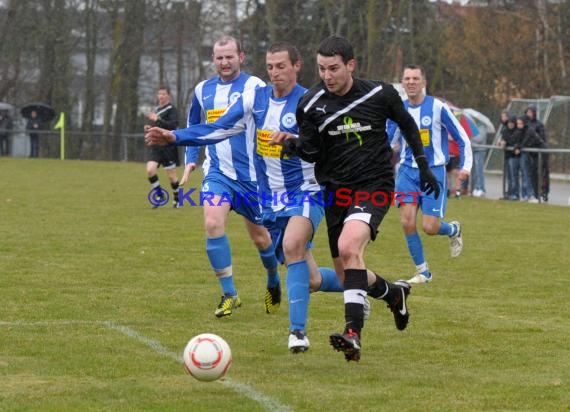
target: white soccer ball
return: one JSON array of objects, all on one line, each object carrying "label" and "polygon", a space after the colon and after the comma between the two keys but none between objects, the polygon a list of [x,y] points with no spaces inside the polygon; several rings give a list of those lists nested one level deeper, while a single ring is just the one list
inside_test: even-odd
[{"label": "white soccer ball", "polygon": [[231,350],[228,344],[224,339],[217,335],[208,333],[204,333],[196,336],[191,339],[186,346],[183,353],[183,359],[186,370],[195,378],[200,381],[214,381],[224,376],[229,369],[232,362]]}]

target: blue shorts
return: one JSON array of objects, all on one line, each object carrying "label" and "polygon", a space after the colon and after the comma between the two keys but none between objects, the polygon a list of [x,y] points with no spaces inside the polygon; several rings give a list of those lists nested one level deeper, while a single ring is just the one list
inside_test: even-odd
[{"label": "blue shorts", "polygon": [[[285,230],[289,221],[290,217],[297,216],[302,216],[309,219],[313,228],[313,236],[316,231],[320,223],[324,216],[324,207],[320,204],[323,200],[311,202],[307,201],[306,194],[300,193],[293,198],[289,197],[288,206],[276,212],[265,209],[263,213],[263,224],[270,232],[278,261],[283,264],[285,260],[282,244]],[[312,249],[312,242],[310,240],[305,248]],[[315,193],[312,199],[319,199]]]},{"label": "blue shorts", "polygon": [[[223,200],[231,205],[231,209],[240,215],[246,218],[253,223],[258,225],[262,225],[261,212],[261,207],[257,201],[257,182],[234,180],[216,171],[208,173],[204,178],[201,189],[204,196],[211,195],[215,195],[222,196]],[[253,201],[246,201],[251,198]]]},{"label": "blue shorts", "polygon": [[395,186],[395,204],[399,207],[401,203],[412,204],[416,204],[421,210],[423,214],[443,218],[446,210],[447,195],[446,171],[444,166],[431,167],[431,170],[434,174],[440,187],[440,194],[438,199],[435,199],[434,194],[426,195],[420,188],[419,169],[410,167],[403,164],[399,169]]}]

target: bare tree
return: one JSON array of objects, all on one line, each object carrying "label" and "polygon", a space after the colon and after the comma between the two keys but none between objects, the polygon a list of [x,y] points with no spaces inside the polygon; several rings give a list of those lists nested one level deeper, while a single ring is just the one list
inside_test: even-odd
[{"label": "bare tree", "polygon": [[[28,7],[28,3],[15,0],[10,0],[7,5],[5,13],[3,13],[0,19],[0,55],[2,56],[0,68],[0,95],[3,99],[10,100],[14,99],[19,100],[23,98],[17,95],[23,91],[21,78],[26,75],[26,65],[24,61],[25,51],[30,49],[29,41],[35,42],[35,38],[33,29],[34,25],[34,21],[31,17],[32,13]],[[31,33],[28,37],[18,35],[25,32]]]},{"label": "bare tree", "polygon": [[[539,20],[538,19],[539,24],[536,29],[537,37],[537,41],[536,50],[539,55],[541,70],[547,90],[551,95],[554,91],[550,71],[549,56],[550,58],[548,44],[550,40],[555,44],[557,53],[557,64],[560,70],[560,75],[564,80],[566,77],[566,65],[564,59],[564,50],[561,36],[559,35],[559,31],[556,31],[550,26],[547,5],[545,0],[535,0],[535,4]],[[542,58],[540,60],[540,54],[542,54]]]},{"label": "bare tree", "polygon": [[[98,36],[99,22],[98,20],[99,0],[86,0],[85,5],[85,12],[84,16],[85,28],[85,48],[86,64],[85,87],[85,103],[82,115],[82,130],[89,132],[93,131],[93,126],[96,98],[96,76],[95,69],[98,46]],[[91,140],[91,136],[89,133],[88,140]]]},{"label": "bare tree", "polygon": [[121,133],[133,131],[142,130],[142,126],[137,119],[139,102],[138,91],[138,82],[140,74],[140,61],[142,53],[143,37],[143,29],[145,25],[145,3],[131,2],[126,2],[125,12],[122,17],[122,22],[124,30],[120,39],[119,51],[116,62],[116,69],[114,79],[117,83],[117,109],[113,129],[112,154],[114,159],[120,159],[122,150],[119,137]]},{"label": "bare tree", "polygon": [[119,17],[120,9],[120,1],[116,0],[109,0],[102,4],[103,9],[107,12],[107,16],[109,21],[111,35],[109,56],[106,77],[107,78],[104,102],[104,117],[103,121],[104,149],[103,157],[110,157],[113,151],[112,142],[111,129],[113,122],[114,109],[117,93],[117,82],[115,79],[115,69],[117,58],[119,54],[119,46],[123,28]]}]

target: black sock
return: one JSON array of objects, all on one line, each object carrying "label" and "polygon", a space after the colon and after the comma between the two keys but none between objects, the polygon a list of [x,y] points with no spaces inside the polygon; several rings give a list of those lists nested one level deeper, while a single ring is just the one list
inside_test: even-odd
[{"label": "black sock", "polygon": [[401,287],[390,282],[386,281],[385,280],[388,290],[387,288],[387,293],[381,299],[387,302],[387,303],[391,303],[395,301],[394,300],[399,298],[401,291]]},{"label": "black sock", "polygon": [[379,274],[373,273],[376,277],[376,281],[372,285],[368,287],[368,295],[376,299],[382,299],[386,300],[386,298],[389,294],[389,285],[387,281],[378,275]]},{"label": "black sock", "polygon": [[153,189],[157,189],[156,193],[158,194],[162,192],[160,190],[161,188],[158,176],[156,175],[153,176],[149,177],[148,179]]},{"label": "black sock", "polygon": [[345,310],[345,330],[351,329],[360,335],[362,329],[364,324],[364,309],[363,300],[366,296],[367,282],[367,273],[366,269],[346,269],[345,272],[344,290]]},{"label": "black sock", "polygon": [[174,203],[178,204],[179,200],[179,192],[178,194],[179,182],[177,181],[175,182],[171,182],[171,187],[173,191],[173,195]]}]

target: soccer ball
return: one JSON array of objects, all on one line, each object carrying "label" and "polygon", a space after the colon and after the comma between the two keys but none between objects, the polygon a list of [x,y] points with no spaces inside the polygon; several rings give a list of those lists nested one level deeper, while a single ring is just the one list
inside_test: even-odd
[{"label": "soccer ball", "polygon": [[183,353],[183,359],[185,367],[189,374],[200,381],[214,381],[224,376],[227,372],[232,362],[231,350],[228,344],[224,339],[217,335],[208,333],[204,333],[196,336],[191,339],[186,346]]}]

